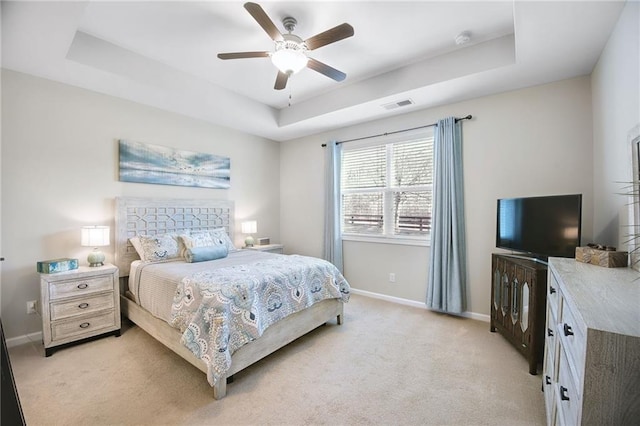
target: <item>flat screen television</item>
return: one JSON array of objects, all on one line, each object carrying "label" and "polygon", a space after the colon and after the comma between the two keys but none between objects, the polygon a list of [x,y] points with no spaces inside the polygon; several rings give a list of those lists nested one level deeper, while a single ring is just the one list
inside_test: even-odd
[{"label": "flat screen television", "polygon": [[496,247],[523,253],[537,259],[545,260],[549,257],[575,257],[575,248],[580,245],[581,235],[581,224],[582,194],[497,199],[497,208]]}]

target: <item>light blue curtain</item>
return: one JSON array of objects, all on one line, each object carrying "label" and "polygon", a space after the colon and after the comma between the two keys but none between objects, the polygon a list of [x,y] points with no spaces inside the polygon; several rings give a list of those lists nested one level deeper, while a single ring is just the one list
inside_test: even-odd
[{"label": "light blue curtain", "polygon": [[341,216],[340,179],[341,157],[342,150],[340,144],[333,141],[326,144],[325,163],[326,167],[325,178],[325,209],[324,232],[324,259],[332,263],[343,273],[343,261],[341,231]]},{"label": "light blue curtain", "polygon": [[455,314],[460,314],[466,310],[466,246],[464,212],[463,175],[461,125],[453,116],[438,121],[435,135],[434,150],[433,206],[429,271],[428,280],[427,307],[434,310]]}]

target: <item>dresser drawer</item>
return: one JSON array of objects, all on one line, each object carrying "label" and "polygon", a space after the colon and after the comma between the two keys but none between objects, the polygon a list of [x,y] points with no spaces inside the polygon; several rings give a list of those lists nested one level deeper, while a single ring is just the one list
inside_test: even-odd
[{"label": "dresser drawer", "polygon": [[562,305],[561,315],[558,322],[556,333],[556,338],[561,339],[564,348],[576,383],[583,375],[585,363],[586,340],[581,325],[566,302],[563,298]]},{"label": "dresser drawer", "polygon": [[567,425],[578,425],[578,419],[581,406],[581,400],[578,389],[569,369],[569,361],[566,353],[560,344],[558,374],[559,374],[558,381],[555,386],[555,401],[558,413],[562,424]]},{"label": "dresser drawer", "polygon": [[556,409],[555,402],[555,388],[557,380],[557,365],[554,363],[556,358],[555,353],[557,349],[555,346],[549,346],[547,340],[545,350],[545,354],[543,370],[543,388],[546,412],[547,416],[547,424],[551,425],[555,424]]},{"label": "dresser drawer", "polygon": [[73,320],[65,320],[52,323],[52,341],[60,340],[71,337],[80,337],[84,334],[90,335],[93,331],[116,326],[116,316],[113,311],[98,315],[89,317],[84,317]]},{"label": "dresser drawer", "polygon": [[113,290],[114,285],[112,276],[101,276],[90,278],[49,283],[49,296],[50,300],[62,299],[63,298],[77,296],[99,292]]},{"label": "dresser drawer", "polygon": [[85,297],[80,299],[76,299],[71,301],[63,301],[51,303],[50,310],[51,320],[57,320],[72,317],[72,316],[86,314],[102,310],[114,308],[114,296],[112,291],[110,293],[94,296]]},{"label": "dresser drawer", "polygon": [[547,299],[547,304],[553,314],[557,318],[559,314],[561,300],[560,299],[560,291],[558,282],[551,269],[550,269],[548,273]]}]

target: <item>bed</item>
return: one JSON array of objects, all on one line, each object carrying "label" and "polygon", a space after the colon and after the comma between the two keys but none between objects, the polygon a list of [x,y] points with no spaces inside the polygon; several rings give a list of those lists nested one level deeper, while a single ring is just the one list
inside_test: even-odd
[{"label": "bed", "polygon": [[[323,324],[334,320],[340,325],[343,320],[343,305],[349,298],[349,285],[334,266],[320,259],[298,256],[288,256],[251,250],[233,250],[234,204],[228,200],[180,200],[119,197],[116,201],[116,264],[120,270],[122,312],[128,319],[207,375],[215,400],[226,396],[227,384],[236,373]],[[212,247],[179,248],[180,256],[142,261],[139,254],[147,256],[140,246],[140,240],[163,240],[170,236],[179,242],[194,242],[193,236],[221,236],[216,242],[229,251],[222,256],[212,256],[213,260],[186,262],[184,257],[195,260],[199,257],[209,259]],[[151,253],[164,255],[167,250],[158,250]],[[278,289],[281,284],[286,290]]]}]

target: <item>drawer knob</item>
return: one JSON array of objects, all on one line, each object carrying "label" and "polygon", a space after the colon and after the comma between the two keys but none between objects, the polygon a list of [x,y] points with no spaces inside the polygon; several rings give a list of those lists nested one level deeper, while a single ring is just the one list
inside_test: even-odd
[{"label": "drawer knob", "polygon": [[560,386],[560,394],[561,400],[565,401],[569,401],[570,399],[568,395],[567,394],[568,390],[566,387]]},{"label": "drawer knob", "polygon": [[570,336],[574,335],[574,334],[572,330],[571,326],[565,323],[564,326],[564,332],[565,336]]},{"label": "drawer knob", "polygon": [[556,293],[556,289],[554,287],[550,286],[550,294],[552,294]]},{"label": "drawer knob", "polygon": [[88,286],[88,284],[86,283],[82,283],[77,286],[78,289],[86,289]]},{"label": "drawer knob", "polygon": [[84,329],[90,326],[90,323],[88,322],[84,322],[79,325],[79,327]]},{"label": "drawer knob", "polygon": [[89,305],[88,303],[80,303],[82,304],[78,305],[78,308],[83,309],[85,309],[90,306]]},{"label": "drawer knob", "polygon": [[551,384],[551,380],[549,376],[547,376],[549,375],[545,376],[545,382],[548,386],[549,385]]},{"label": "drawer knob", "polygon": [[550,328],[548,328],[547,331],[549,337],[553,337],[553,330]]}]

